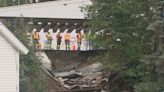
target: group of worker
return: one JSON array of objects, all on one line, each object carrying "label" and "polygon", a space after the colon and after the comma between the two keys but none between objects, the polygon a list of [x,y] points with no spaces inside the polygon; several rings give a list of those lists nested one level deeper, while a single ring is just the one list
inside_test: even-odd
[{"label": "group of worker", "polygon": [[[40,43],[39,42],[40,38],[39,33],[35,31],[32,36],[33,40],[34,49],[39,49],[40,47]],[[53,37],[50,32],[47,32],[45,36],[46,36],[46,46],[43,47],[46,49],[51,49],[53,38]],[[71,35],[70,33],[66,32],[64,35],[65,46],[65,50],[70,50]],[[57,45],[56,46],[57,50],[60,50],[61,43],[62,41],[62,37],[61,32],[57,32],[55,36],[57,37],[55,37],[56,39]],[[77,34],[76,38],[78,49],[79,50],[80,50],[82,39],[83,38],[81,32],[80,32],[78,33]],[[72,48],[75,49],[75,47]]]}]

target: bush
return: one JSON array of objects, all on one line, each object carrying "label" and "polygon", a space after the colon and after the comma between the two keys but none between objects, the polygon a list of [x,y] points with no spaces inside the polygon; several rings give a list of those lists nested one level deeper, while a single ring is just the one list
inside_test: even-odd
[{"label": "bush", "polygon": [[145,82],[135,85],[134,90],[134,92],[160,92],[160,86],[158,82],[146,82],[144,83]]}]

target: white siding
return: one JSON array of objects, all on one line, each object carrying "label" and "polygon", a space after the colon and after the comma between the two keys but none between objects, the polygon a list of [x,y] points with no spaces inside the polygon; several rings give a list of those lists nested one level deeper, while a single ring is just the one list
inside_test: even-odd
[{"label": "white siding", "polygon": [[17,51],[3,38],[0,34],[0,44],[1,42],[0,47],[0,92],[18,92],[19,86],[18,88],[19,80],[18,82],[19,76],[18,76],[19,74],[18,68],[19,62],[18,64],[19,60],[19,55],[18,51]]}]

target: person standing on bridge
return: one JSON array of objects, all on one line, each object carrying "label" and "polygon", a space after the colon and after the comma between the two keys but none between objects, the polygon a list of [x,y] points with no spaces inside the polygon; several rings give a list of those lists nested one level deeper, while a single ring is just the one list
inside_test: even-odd
[{"label": "person standing on bridge", "polygon": [[64,36],[66,49],[67,50],[71,49],[70,48],[70,40],[71,36],[70,38],[70,33],[66,32],[66,34]]},{"label": "person standing on bridge", "polygon": [[62,37],[60,32],[59,31],[56,35],[57,43],[57,50],[61,49],[60,48]]},{"label": "person standing on bridge", "polygon": [[78,45],[78,49],[79,51],[81,47],[82,35],[80,31],[78,34],[77,32],[77,41]]},{"label": "person standing on bridge", "polygon": [[32,35],[33,42],[34,48],[34,49],[38,49],[40,36],[39,37],[39,33],[35,31]]},{"label": "person standing on bridge", "polygon": [[49,49],[51,49],[51,45],[52,41],[53,40],[51,35],[50,32],[47,32],[46,36],[47,40],[47,46],[45,46]]}]

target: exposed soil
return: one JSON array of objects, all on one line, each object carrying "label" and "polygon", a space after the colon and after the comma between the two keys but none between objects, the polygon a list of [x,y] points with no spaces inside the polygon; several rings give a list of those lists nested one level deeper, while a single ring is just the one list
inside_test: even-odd
[{"label": "exposed soil", "polygon": [[88,57],[92,55],[95,55],[96,53],[96,51],[45,51],[45,52],[50,60],[51,60],[52,64],[52,71],[55,72],[53,71],[57,72],[68,71],[74,69],[78,67],[83,66],[90,64],[91,63],[87,61]]},{"label": "exposed soil", "polygon": [[[57,72],[64,72],[77,69],[83,67],[87,66],[93,63],[88,61],[87,61],[90,56],[98,55],[99,51],[45,51],[45,52],[50,60],[51,60],[52,64],[52,71],[51,71],[52,73]],[[52,77],[48,76],[48,86],[49,92],[63,91],[68,89],[66,88],[57,81],[55,81]]]}]

